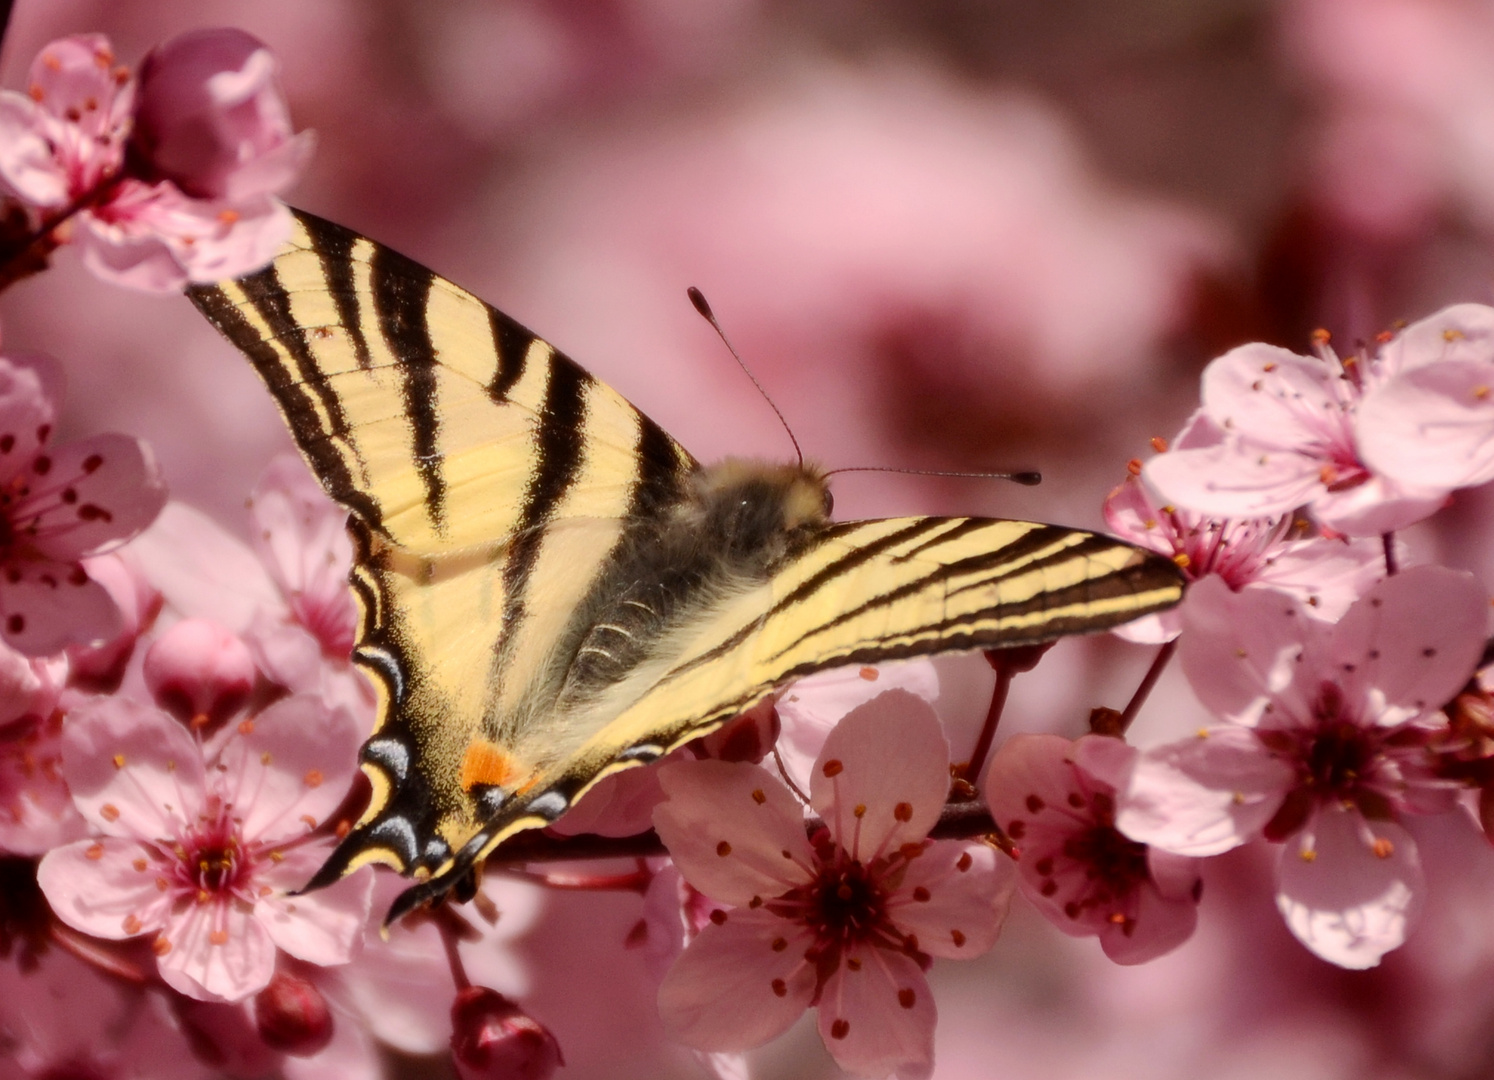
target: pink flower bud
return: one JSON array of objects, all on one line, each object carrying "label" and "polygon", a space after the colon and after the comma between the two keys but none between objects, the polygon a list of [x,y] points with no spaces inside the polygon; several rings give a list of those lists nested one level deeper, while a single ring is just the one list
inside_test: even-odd
[{"label": "pink flower bud", "polygon": [[311,149],[310,135],[293,133],[288,109],[277,81],[278,61],[262,42],[241,30],[223,28],[194,31],[177,37],[154,50],[141,65],[139,106],[132,141],[141,168],[152,178],[168,178],[191,197],[236,200],[277,193],[292,183],[304,166]]},{"label": "pink flower bud", "polygon": [[460,991],[452,1006],[452,1051],[455,1068],[461,1080],[547,1080],[564,1061],[559,1046],[547,1029],[498,992],[488,988],[473,986]]},{"label": "pink flower bud", "polygon": [[189,619],[177,623],[152,644],[144,657],[143,672],[147,685],[160,706],[180,720],[196,727],[219,724],[244,704],[255,682],[255,667],[249,648],[240,638],[211,620]]},{"label": "pink flower bud", "polygon": [[254,997],[254,1013],[259,1035],[268,1046],[287,1054],[299,1057],[309,1057],[322,1051],[331,1040],[334,1028],[333,1021],[327,1002],[315,985],[308,980],[278,971],[266,987]]}]

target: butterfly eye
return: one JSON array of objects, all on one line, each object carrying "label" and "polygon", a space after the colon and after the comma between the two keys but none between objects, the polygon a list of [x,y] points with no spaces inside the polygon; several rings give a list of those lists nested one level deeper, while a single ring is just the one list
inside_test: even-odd
[{"label": "butterfly eye", "polygon": [[823,492],[823,510],[825,518],[829,518],[833,515],[834,502],[832,493],[827,487]]}]

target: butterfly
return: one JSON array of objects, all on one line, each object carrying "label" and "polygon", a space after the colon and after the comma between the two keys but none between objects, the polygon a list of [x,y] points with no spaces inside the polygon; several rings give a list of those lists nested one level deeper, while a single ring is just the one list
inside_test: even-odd
[{"label": "butterfly", "polygon": [[834,522],[825,476],[810,465],[734,460],[706,467],[620,395],[512,319],[412,260],[336,224],[296,211],[293,236],[267,268],[232,281],[188,290],[197,307],[249,358],[272,394],[302,453],[329,495],[347,509],[357,552],[349,582],[362,612],[353,658],[372,678],[378,698],[377,728],[359,754],[373,791],[368,807],[307,887],[321,887],[369,863],[384,863],[417,880],[395,903],[389,919],[473,881],[474,869],[509,836],[552,823],[603,776],[651,762],[752,707],[797,677],[828,668],[930,654],[1028,645],[1107,628],[1178,603],[1184,582],[1172,561],[1101,535],[1055,525],[994,519],[920,517]]}]

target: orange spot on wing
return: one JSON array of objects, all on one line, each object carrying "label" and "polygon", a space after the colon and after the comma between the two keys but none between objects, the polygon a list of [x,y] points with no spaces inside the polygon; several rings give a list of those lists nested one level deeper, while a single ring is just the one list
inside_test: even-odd
[{"label": "orange spot on wing", "polygon": [[470,744],[464,755],[461,768],[460,781],[462,788],[469,791],[476,785],[508,786],[524,773],[509,754],[497,745],[485,739],[479,739]]}]

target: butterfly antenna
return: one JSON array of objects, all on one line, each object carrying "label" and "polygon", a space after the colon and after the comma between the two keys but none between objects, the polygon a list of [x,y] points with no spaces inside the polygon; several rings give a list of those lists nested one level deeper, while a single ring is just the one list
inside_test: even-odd
[{"label": "butterfly antenna", "polygon": [[1009,480],[1024,486],[1035,486],[1041,483],[1041,474],[1036,471],[998,472],[971,472],[915,469],[891,467],[846,467],[832,470],[824,474],[826,478],[840,473],[857,472],[881,472],[948,477]]},{"label": "butterfly antenna", "polygon": [[747,366],[730,342],[703,294],[698,288],[691,286],[687,288],[687,294],[692,304],[700,315],[709,322],[738,364],[773,410],[793,444],[800,467],[804,462],[802,451],[786,419],[760,382]]}]

